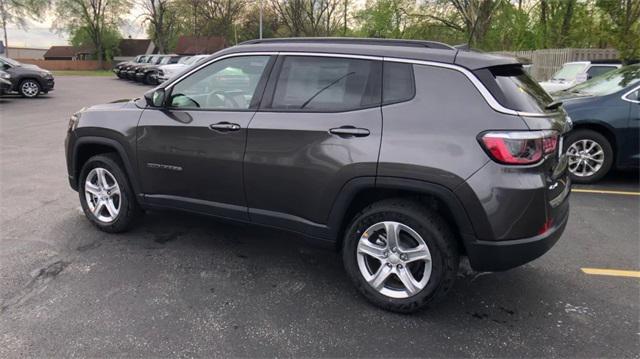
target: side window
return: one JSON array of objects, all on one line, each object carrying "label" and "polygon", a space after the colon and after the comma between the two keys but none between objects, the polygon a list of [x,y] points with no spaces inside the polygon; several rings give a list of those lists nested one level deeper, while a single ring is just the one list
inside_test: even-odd
[{"label": "side window", "polygon": [[415,86],[413,70],[413,66],[410,64],[391,62],[385,62],[383,70],[383,105],[407,101],[413,98],[415,94]]},{"label": "side window", "polygon": [[380,104],[381,96],[380,75],[381,65],[379,61],[345,58],[286,56],[283,61],[276,85],[271,106],[272,109],[322,111],[332,112],[353,110],[375,106]]},{"label": "side window", "polygon": [[592,78],[616,69],[616,67],[608,66],[592,66],[587,70],[588,78]]},{"label": "side window", "polygon": [[238,110],[249,109],[252,99],[256,92],[257,86],[269,60],[270,56],[244,56],[225,59],[215,62],[192,74],[173,86],[169,100],[170,107],[176,108],[195,109]]}]

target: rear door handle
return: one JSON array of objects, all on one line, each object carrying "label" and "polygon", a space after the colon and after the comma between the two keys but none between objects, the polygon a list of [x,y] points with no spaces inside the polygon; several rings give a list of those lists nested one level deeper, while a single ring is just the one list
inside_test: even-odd
[{"label": "rear door handle", "polygon": [[331,133],[343,137],[367,137],[370,133],[369,129],[362,128],[358,128],[351,126],[343,126],[338,128],[333,128],[328,131]]},{"label": "rear door handle", "polygon": [[241,126],[238,124],[226,122],[219,122],[221,123],[212,124],[211,123],[210,128],[217,131],[224,132],[236,131],[240,130]]}]

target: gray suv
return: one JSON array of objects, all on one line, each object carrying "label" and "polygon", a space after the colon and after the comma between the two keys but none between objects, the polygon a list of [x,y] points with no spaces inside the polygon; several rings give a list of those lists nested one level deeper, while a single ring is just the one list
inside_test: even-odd
[{"label": "gray suv", "polygon": [[549,250],[562,234],[569,216],[567,159],[559,150],[570,123],[564,111],[522,69],[514,59],[458,50],[438,42],[361,39],[283,39],[254,41],[225,49],[135,100],[95,106],[77,112],[70,119],[66,143],[69,184],[77,192],[88,220],[105,232],[120,232],[128,229],[142,209],[175,209],[293,231],[311,240],[341,250],[346,271],[362,294],[381,308],[409,313],[441,298],[453,287],[460,256],[467,256],[473,268],[484,271],[506,270],[529,262]]}]

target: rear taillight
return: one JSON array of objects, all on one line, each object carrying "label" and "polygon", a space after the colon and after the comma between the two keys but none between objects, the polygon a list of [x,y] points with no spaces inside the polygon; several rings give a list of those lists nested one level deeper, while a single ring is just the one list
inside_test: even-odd
[{"label": "rear taillight", "polygon": [[481,135],[480,141],[485,149],[492,159],[500,163],[512,165],[525,165],[537,163],[546,155],[556,152],[558,141],[558,133],[554,131],[525,131],[499,132],[488,132]]}]

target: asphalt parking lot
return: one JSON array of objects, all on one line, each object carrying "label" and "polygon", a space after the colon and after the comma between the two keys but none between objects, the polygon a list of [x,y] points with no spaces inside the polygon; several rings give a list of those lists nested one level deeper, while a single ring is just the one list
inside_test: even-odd
[{"label": "asphalt parking lot", "polygon": [[39,99],[0,98],[0,357],[189,357],[193,356],[256,357],[280,356],[331,357],[636,357],[640,353],[639,278],[586,274],[582,268],[640,270],[640,203],[638,173],[614,173],[597,186],[577,187],[571,198],[571,218],[562,240],[545,256],[520,268],[500,273],[476,273],[463,266],[456,284],[447,301],[415,315],[400,315],[382,311],[367,303],[349,283],[337,253],[307,245],[293,234],[256,227],[235,225],[173,212],[149,212],[133,231],[122,235],[107,235],[94,229],[81,213],[77,196],[67,184],[63,143],[69,115],[83,106],[141,95],[148,87],[108,77],[58,77],[55,91]]}]

